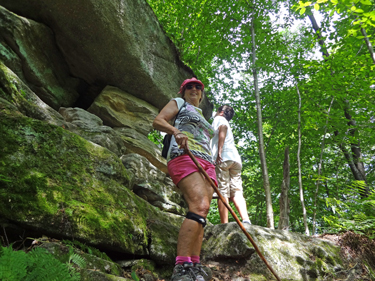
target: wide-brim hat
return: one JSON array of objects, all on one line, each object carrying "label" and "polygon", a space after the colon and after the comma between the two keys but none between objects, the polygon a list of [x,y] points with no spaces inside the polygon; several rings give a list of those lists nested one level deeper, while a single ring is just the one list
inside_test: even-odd
[{"label": "wide-brim hat", "polygon": [[181,94],[183,92],[185,85],[189,84],[187,83],[191,83],[200,84],[202,87],[202,92],[204,89],[204,85],[201,81],[194,77],[189,79],[184,80],[180,87],[179,93]]}]

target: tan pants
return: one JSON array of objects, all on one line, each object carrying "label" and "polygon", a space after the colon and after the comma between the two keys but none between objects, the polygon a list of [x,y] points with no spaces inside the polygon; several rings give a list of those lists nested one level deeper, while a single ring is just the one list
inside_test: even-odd
[{"label": "tan pants", "polygon": [[[220,192],[224,198],[233,198],[238,193],[243,193],[241,174],[242,165],[239,163],[231,160],[223,161],[220,165],[217,165],[215,169],[217,177],[219,187],[218,188]],[[218,196],[215,192],[213,196],[216,199]]]}]

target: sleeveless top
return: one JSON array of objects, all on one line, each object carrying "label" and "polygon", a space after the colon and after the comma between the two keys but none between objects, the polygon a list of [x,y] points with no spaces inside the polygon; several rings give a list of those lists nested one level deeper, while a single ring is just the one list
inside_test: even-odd
[{"label": "sleeveless top", "polygon": [[[210,140],[214,135],[214,131],[211,125],[207,122],[202,113],[201,109],[194,106],[187,102],[183,108],[182,108],[175,121],[175,127],[179,129],[183,133],[188,136],[188,147],[192,154],[213,164],[213,159],[211,153],[210,144]],[[174,137],[172,134],[171,142],[167,157],[167,162],[175,158],[184,154],[184,149],[179,149]],[[174,98],[177,104],[179,110],[183,105],[185,101],[181,98]]]}]

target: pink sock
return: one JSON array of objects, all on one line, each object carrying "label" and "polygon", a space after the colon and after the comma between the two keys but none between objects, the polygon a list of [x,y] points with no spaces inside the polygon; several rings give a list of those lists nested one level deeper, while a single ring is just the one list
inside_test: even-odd
[{"label": "pink sock", "polygon": [[182,265],[184,262],[189,262],[191,263],[192,261],[190,257],[181,256],[177,256],[176,258],[176,262],[175,265],[180,264]]},{"label": "pink sock", "polygon": [[191,256],[191,260],[194,264],[199,263],[200,263],[200,257],[198,256]]}]

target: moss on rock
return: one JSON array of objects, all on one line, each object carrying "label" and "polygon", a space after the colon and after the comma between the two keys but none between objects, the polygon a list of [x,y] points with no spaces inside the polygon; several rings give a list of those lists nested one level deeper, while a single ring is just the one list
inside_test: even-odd
[{"label": "moss on rock", "polygon": [[147,203],[136,196],[126,187],[129,183],[130,177],[118,157],[109,151],[59,127],[19,115],[9,114],[3,109],[0,113],[0,133],[2,137],[0,141],[0,172],[1,178],[0,215],[5,218],[33,228],[42,228],[46,231],[56,234],[87,239],[97,244],[103,244],[111,246],[117,250],[121,249],[125,252],[143,254],[147,253],[147,233],[146,219],[150,211],[150,207]]}]

